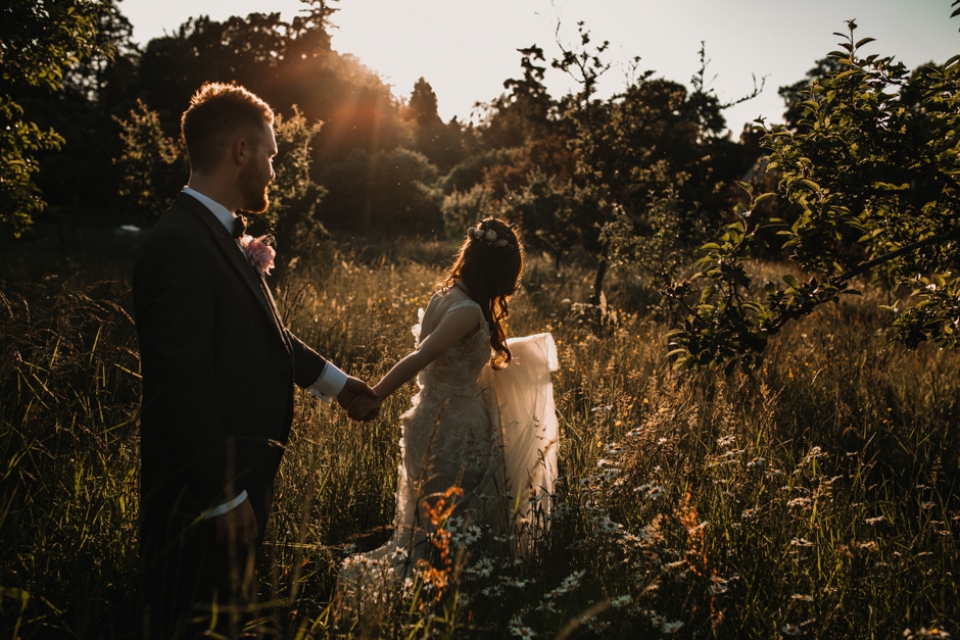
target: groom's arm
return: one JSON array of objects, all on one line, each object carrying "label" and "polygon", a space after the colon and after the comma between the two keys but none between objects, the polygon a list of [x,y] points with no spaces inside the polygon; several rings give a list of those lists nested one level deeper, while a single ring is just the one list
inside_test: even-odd
[{"label": "groom's arm", "polygon": [[323,358],[287,329],[289,341],[293,348],[294,378],[296,385],[309,391],[326,402],[330,402],[341,392],[348,378],[347,374]]},{"label": "groom's arm", "polygon": [[[359,395],[376,398],[376,395],[367,384],[356,378],[350,376],[331,363],[325,360],[312,349],[287,330],[294,353],[295,381],[297,385],[308,390],[311,394],[330,404],[335,397],[343,409],[349,409],[353,399]],[[362,416],[350,414],[353,419],[369,419],[375,416],[366,414]]]}]

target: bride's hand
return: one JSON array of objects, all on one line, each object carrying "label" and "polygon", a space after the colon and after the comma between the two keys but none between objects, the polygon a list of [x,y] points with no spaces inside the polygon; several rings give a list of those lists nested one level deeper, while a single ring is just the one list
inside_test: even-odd
[{"label": "bride's hand", "polygon": [[379,413],[382,402],[379,398],[374,399],[367,396],[357,395],[351,402],[347,408],[348,415],[351,419],[361,421],[369,421],[376,417]]},{"label": "bride's hand", "polygon": [[370,401],[376,401],[378,395],[364,382],[351,376],[347,380],[343,388],[336,398],[337,402],[343,409],[347,410],[349,417],[356,420],[362,419],[369,420],[376,416],[376,412],[370,414],[369,408],[367,404],[357,405],[368,410],[357,412],[351,409],[361,400]]}]

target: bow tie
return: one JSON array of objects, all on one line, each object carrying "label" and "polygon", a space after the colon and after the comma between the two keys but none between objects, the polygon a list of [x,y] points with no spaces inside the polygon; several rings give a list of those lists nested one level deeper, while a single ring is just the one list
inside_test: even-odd
[{"label": "bow tie", "polygon": [[232,235],[234,239],[240,239],[244,235],[246,228],[246,220],[244,216],[238,214],[234,219],[233,230]]}]

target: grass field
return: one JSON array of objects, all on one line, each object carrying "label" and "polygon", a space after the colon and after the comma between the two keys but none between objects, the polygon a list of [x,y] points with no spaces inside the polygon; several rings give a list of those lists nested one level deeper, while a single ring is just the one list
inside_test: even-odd
[{"label": "grass field", "polygon": [[[591,272],[572,267],[560,275],[534,257],[511,309],[510,335],[552,331],[562,363],[553,380],[562,433],[559,483],[550,525],[532,557],[491,559],[489,570],[469,556],[450,569],[445,590],[415,589],[387,613],[378,629],[358,625],[333,595],[339,563],[349,550],[375,548],[389,536],[394,506],[400,416],[414,391],[410,385],[388,401],[378,421],[354,424],[342,413],[299,393],[293,435],[278,481],[278,496],[261,563],[263,612],[258,629],[269,637],[510,637],[851,638],[960,637],[960,485],[960,361],[957,354],[927,347],[912,352],[885,342],[887,293],[875,292],[822,309],[777,337],[761,366],[754,371],[673,373],[664,357],[669,318],[653,296],[627,275],[613,273],[606,315],[577,303],[587,299]],[[44,262],[28,250],[7,254],[0,301],[0,638],[133,638],[141,628],[136,603],[139,364],[127,282],[132,251],[122,248]],[[322,248],[311,261],[301,260],[277,296],[288,323],[300,337],[352,374],[375,381],[414,344],[409,330],[454,248],[434,243],[379,249]]]}]

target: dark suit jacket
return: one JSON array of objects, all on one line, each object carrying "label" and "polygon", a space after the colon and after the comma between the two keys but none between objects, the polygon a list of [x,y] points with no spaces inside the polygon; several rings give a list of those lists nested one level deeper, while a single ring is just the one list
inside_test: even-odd
[{"label": "dark suit jacket", "polygon": [[265,281],[248,262],[224,226],[201,202],[183,193],[147,237],[134,271],[133,290],[143,378],[141,425],[141,505],[145,521],[167,517],[174,508],[185,515],[198,514],[247,490],[262,533],[272,497],[272,487],[292,422],[294,384],[304,387],[316,382],[327,362],[284,327]]}]

